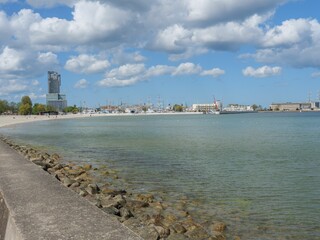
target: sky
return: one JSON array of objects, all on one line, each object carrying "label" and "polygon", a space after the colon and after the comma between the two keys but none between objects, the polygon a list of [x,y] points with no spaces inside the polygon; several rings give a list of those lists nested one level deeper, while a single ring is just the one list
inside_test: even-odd
[{"label": "sky", "polygon": [[266,107],[275,102],[302,102],[319,99],[320,83],[320,0],[206,0],[78,0],[0,0],[0,99],[17,102],[25,95],[29,95],[34,103],[45,103],[45,96],[48,90],[47,81],[47,71],[58,71],[62,77],[61,92],[67,95],[68,105],[99,107],[103,105],[156,103],[160,101],[164,104],[176,104],[211,103],[214,99],[221,100],[224,105],[232,103],[245,104],[257,104]]}]

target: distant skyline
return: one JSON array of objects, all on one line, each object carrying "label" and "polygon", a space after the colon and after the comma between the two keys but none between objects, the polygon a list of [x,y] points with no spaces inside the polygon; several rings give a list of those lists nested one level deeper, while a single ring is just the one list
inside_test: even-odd
[{"label": "distant skyline", "polygon": [[224,103],[257,104],[266,107],[273,102],[300,102],[318,99],[320,88],[320,0],[178,0],[174,1],[164,0],[100,0],[50,0],[46,1],[34,0],[0,0],[0,99],[18,102],[23,95],[29,95],[33,102],[45,103],[45,96],[48,91],[47,78],[47,71],[58,71],[61,75],[61,93],[67,94],[68,105],[84,105],[95,107],[108,104],[157,102],[159,97],[164,104],[175,104],[210,103],[216,98]]}]

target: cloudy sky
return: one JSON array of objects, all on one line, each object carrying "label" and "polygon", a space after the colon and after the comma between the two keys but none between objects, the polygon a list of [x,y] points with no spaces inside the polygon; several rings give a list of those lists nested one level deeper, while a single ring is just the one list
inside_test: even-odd
[{"label": "cloudy sky", "polygon": [[259,104],[266,106],[273,102],[290,101],[307,101],[309,94],[313,100],[318,98],[320,87],[320,0],[170,0],[33,0],[0,0],[0,99],[11,101],[19,101],[22,95],[30,95],[34,102],[45,103],[45,95],[47,91],[47,70],[58,71],[62,77],[62,92],[67,94],[69,104],[96,106],[108,104],[157,102],[159,98],[166,104],[180,103],[187,104],[212,102],[214,97],[226,103]]}]

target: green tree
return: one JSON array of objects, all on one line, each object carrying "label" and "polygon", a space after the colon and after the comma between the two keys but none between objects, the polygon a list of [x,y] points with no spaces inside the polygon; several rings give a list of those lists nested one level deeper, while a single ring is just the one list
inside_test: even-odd
[{"label": "green tree", "polygon": [[21,104],[23,105],[24,104],[30,104],[28,105],[32,106],[32,102],[29,96],[23,96],[21,100]]},{"label": "green tree", "polygon": [[73,106],[69,106],[63,109],[63,112],[67,113],[71,113],[75,114],[79,112],[79,108],[75,105]]},{"label": "green tree", "polygon": [[9,105],[7,101],[5,100],[0,100],[0,114],[2,114],[7,111],[9,110]]},{"label": "green tree", "polygon": [[183,105],[181,105],[175,104],[173,107],[173,111],[178,112],[182,112],[183,110]]},{"label": "green tree", "polygon": [[21,104],[19,108],[19,114],[23,115],[27,115],[32,113],[32,102],[29,96],[23,96],[21,100]]},{"label": "green tree", "polygon": [[43,104],[35,103],[32,110],[32,114],[38,115],[39,114],[46,111],[46,106]]},{"label": "green tree", "polygon": [[47,105],[46,107],[46,111],[51,112],[56,112],[57,111],[56,108],[50,105]]}]

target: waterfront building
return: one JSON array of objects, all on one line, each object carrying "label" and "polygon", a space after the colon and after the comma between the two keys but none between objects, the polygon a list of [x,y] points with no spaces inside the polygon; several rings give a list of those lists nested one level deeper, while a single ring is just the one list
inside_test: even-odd
[{"label": "waterfront building", "polygon": [[294,111],[307,110],[305,111],[319,109],[319,102],[313,102],[301,103],[298,102],[294,103],[288,102],[286,103],[272,103],[270,106],[270,110],[275,111]]},{"label": "waterfront building", "polygon": [[222,103],[219,101],[215,101],[214,103],[204,104],[193,104],[192,107],[192,111],[201,112],[209,112],[214,111],[221,110],[222,106]]},{"label": "waterfront building", "polygon": [[48,71],[48,93],[46,96],[46,104],[53,107],[58,111],[62,111],[66,106],[67,108],[67,102],[66,95],[60,93],[61,79],[61,77],[59,73],[52,71]]},{"label": "waterfront building", "polygon": [[249,105],[232,104],[230,104],[225,108],[224,107],[223,111],[238,112],[249,111],[254,111],[253,107]]}]

